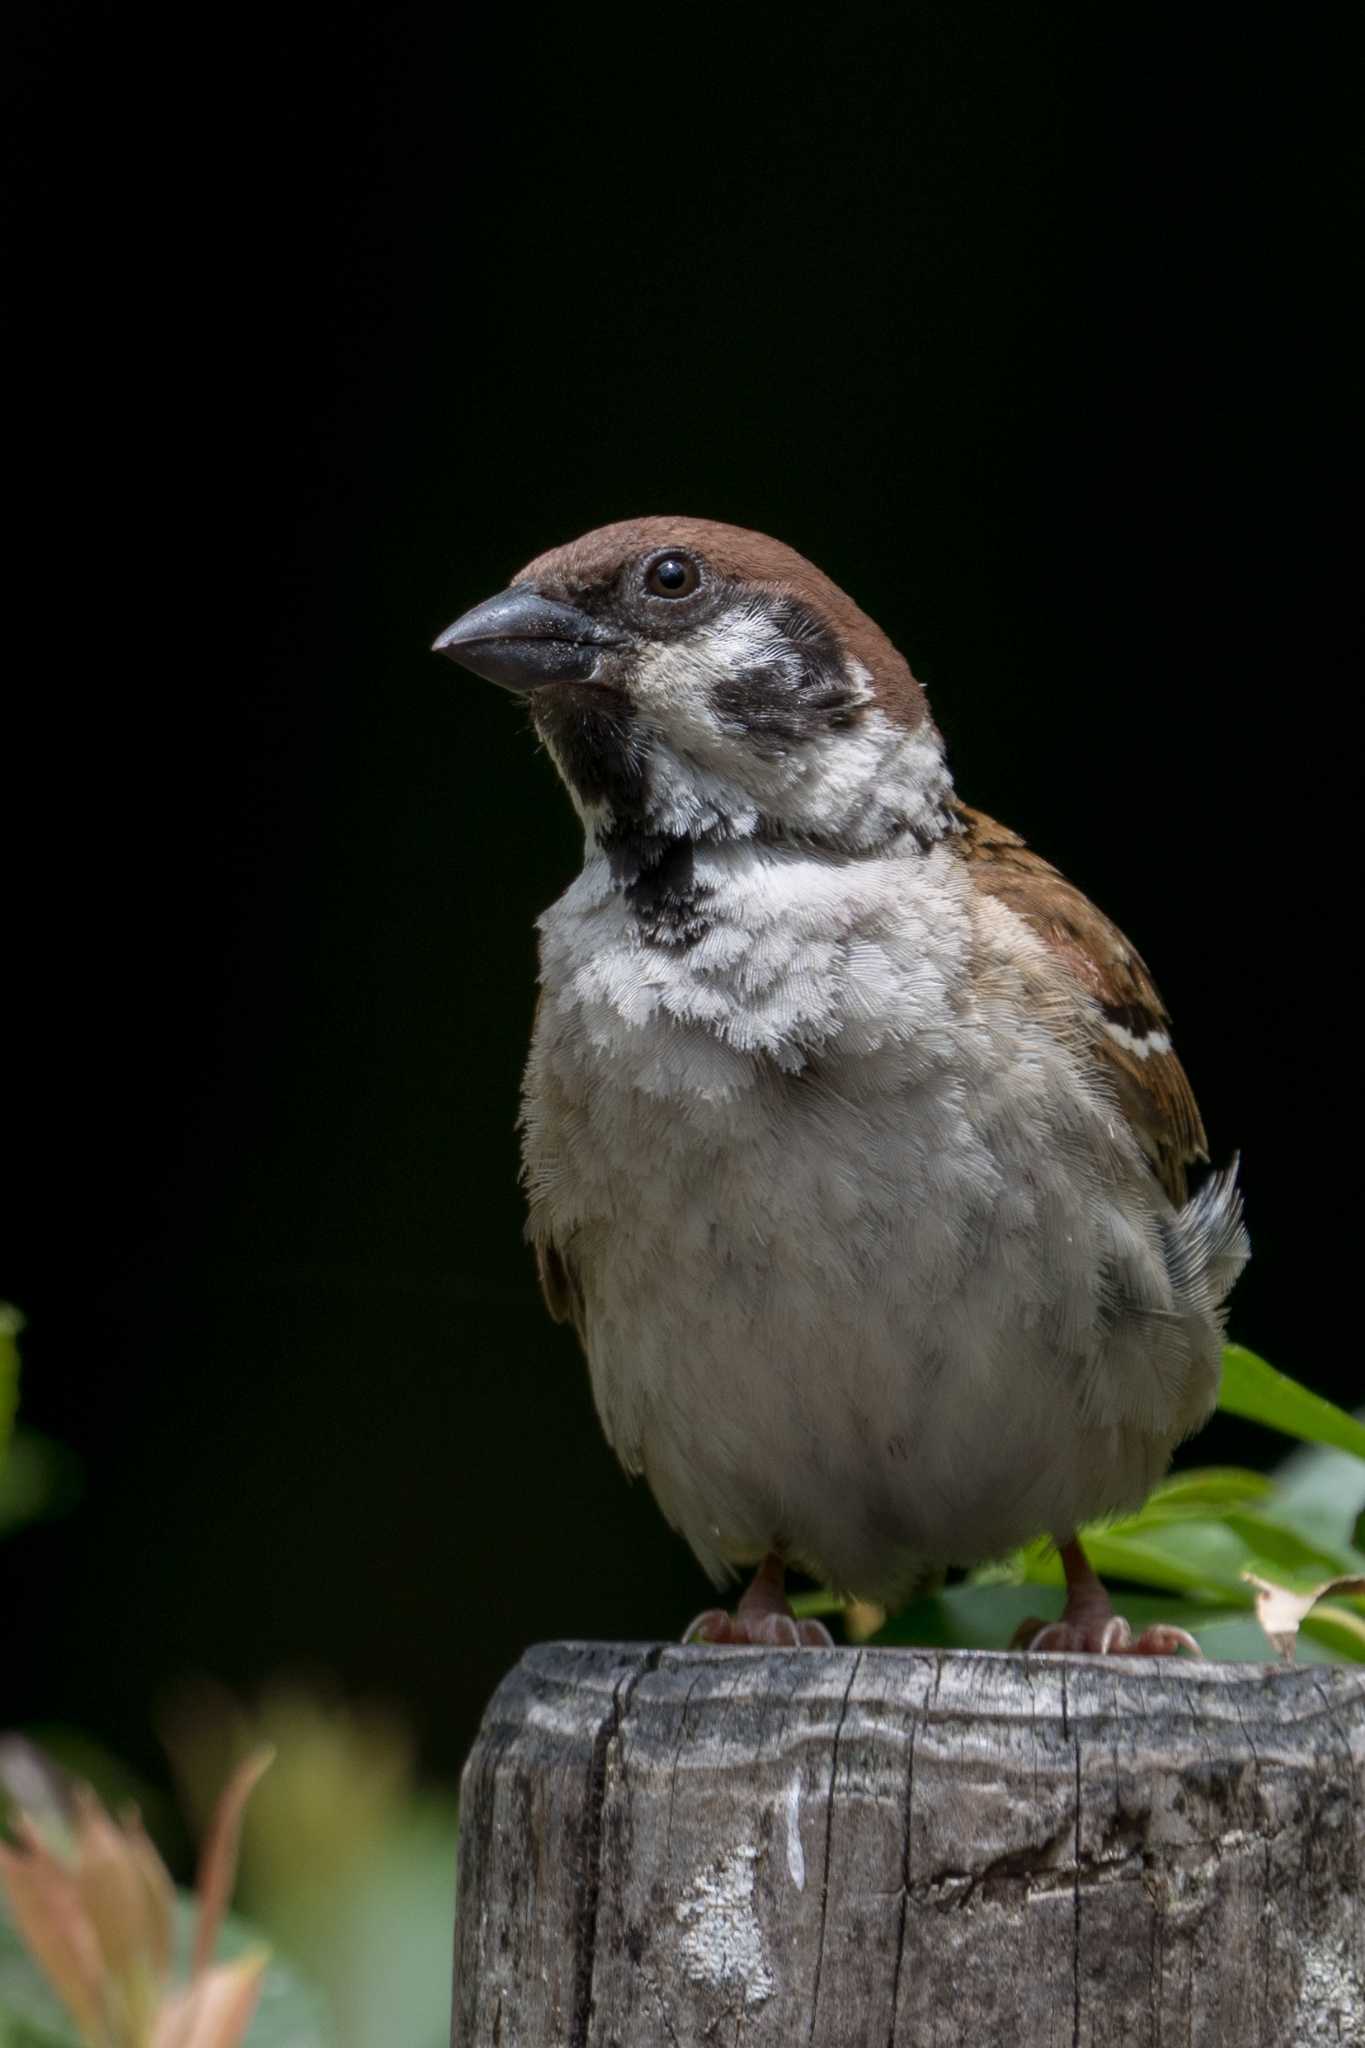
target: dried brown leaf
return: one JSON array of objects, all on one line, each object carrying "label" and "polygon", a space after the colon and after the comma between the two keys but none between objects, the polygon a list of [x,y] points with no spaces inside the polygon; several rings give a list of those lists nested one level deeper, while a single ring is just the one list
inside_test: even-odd
[{"label": "dried brown leaf", "polygon": [[170,1874],[145,1829],[137,1808],[129,1807],[122,1817],[121,1825],[128,1853],[144,1892],[144,1919],[150,1956],[158,1977],[164,1980],[170,1973],[174,1932],[175,1889]]},{"label": "dried brown leaf", "polygon": [[273,1760],[274,1750],[262,1747],[244,1760],[233,1773],[221,1795],[201,1855],[197,1885],[199,1912],[192,1963],[192,1975],[197,1978],[210,1964],[234,1882],[243,1811],[253,1788]]},{"label": "dried brown leaf", "polygon": [[86,2041],[100,2048],[109,2040],[104,2022],[103,1967],[99,1941],[80,1892],[74,1871],[53,1854],[34,1824],[21,1815],[15,1826],[19,1849],[0,1844],[0,1878],[17,1931],[56,1994],[71,2015]]},{"label": "dried brown leaf", "polygon": [[1331,1579],[1303,1592],[1276,1585],[1250,1572],[1243,1572],[1242,1577],[1255,1588],[1255,1609],[1257,1621],[1285,1663],[1294,1662],[1297,1637],[1302,1622],[1320,1600],[1329,1595],[1339,1593],[1365,1593],[1365,1578],[1348,1576]]}]

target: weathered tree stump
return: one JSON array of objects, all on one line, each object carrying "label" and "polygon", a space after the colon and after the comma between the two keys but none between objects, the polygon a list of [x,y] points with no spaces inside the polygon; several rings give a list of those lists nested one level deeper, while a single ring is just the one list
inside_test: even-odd
[{"label": "weathered tree stump", "polygon": [[1365,1671],[886,1650],[795,1651],[559,1644],[533,1649],[494,1696],[464,1775],[453,2039],[459,2048],[696,2048],[713,2043],[812,2048],[1015,2048],[1182,2044],[1182,2048],[1316,2048],[1365,2040]]}]

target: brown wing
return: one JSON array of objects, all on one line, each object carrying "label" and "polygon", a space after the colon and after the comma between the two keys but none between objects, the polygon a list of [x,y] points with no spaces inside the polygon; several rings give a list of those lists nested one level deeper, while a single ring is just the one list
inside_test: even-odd
[{"label": "brown wing", "polygon": [[1043,939],[1099,1008],[1100,1022],[1090,1042],[1169,1198],[1178,1205],[1187,1198],[1186,1167],[1207,1157],[1205,1133],[1190,1084],[1171,1046],[1170,1022],[1145,963],[1116,927],[1016,834],[960,803],[954,808],[963,833],[958,845],[973,866],[977,886],[1009,907]]}]

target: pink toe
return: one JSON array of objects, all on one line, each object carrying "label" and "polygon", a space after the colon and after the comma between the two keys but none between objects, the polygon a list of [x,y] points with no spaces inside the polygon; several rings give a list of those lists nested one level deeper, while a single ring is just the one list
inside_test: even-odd
[{"label": "pink toe", "polygon": [[835,1648],[834,1640],[828,1627],[822,1622],[816,1619],[808,1619],[798,1622],[798,1640],[803,1645],[812,1647]]},{"label": "pink toe", "polygon": [[1068,1625],[1060,1622],[1055,1622],[1036,1627],[1021,1643],[1016,1636],[1016,1646],[1022,1648],[1028,1653],[1061,1653],[1073,1648],[1072,1631]]},{"label": "pink toe", "polygon": [[1184,1629],[1170,1625],[1153,1624],[1125,1646],[1128,1654],[1155,1656],[1176,1655],[1183,1650],[1202,1660],[1204,1654],[1195,1637]]},{"label": "pink toe", "polygon": [[1195,1638],[1184,1629],[1155,1623],[1134,1639],[1129,1623],[1121,1616],[1111,1616],[1101,1625],[1061,1620],[1037,1627],[1036,1632],[1024,1639],[1022,1630],[1012,1646],[1034,1653],[1140,1656],[1169,1656],[1184,1650],[1200,1658],[1203,1654]]},{"label": "pink toe", "polygon": [[735,1640],[733,1618],[724,1610],[712,1609],[698,1614],[685,1630],[681,1639],[684,1645],[695,1642],[726,1643]]},{"label": "pink toe", "polygon": [[755,1645],[786,1648],[798,1646],[800,1641],[797,1623],[792,1617],[784,1614],[767,1614],[749,1621],[745,1627],[745,1639]]}]

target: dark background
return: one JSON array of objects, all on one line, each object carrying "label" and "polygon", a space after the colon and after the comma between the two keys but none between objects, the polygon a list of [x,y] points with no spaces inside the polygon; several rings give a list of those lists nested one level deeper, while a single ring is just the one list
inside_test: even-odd
[{"label": "dark background", "polygon": [[[770,529],[817,560],[891,631],[928,685],[966,796],[1020,828],[1124,925],[1156,967],[1220,1157],[1241,1147],[1256,1257],[1233,1305],[1234,1334],[1346,1402],[1363,1393],[1350,1304],[1359,1237],[1352,1133],[1358,1057],[1354,576],[1358,54],[1329,28],[1112,21],[1039,6],[510,14],[405,6],[163,18],[50,4],[11,22],[12,541],[5,718],[7,1075],[0,1289],[27,1312],[24,1415],[85,1461],[83,1505],[0,1550],[3,1716],[77,1721],[145,1762],[157,1687],[188,1668],[239,1682],[312,1663],[411,1712],[437,1769],[454,1768],[496,1676],[536,1637],[674,1634],[708,1594],[688,1555],[602,1445],[572,1337],[545,1321],[522,1243],[513,1114],[533,995],[533,918],[575,868],[573,817],[509,700],[428,656],[432,634],[545,545],[636,511],[698,512]],[[1197,1456],[1258,1455],[1257,1432],[1219,1424]]]}]

